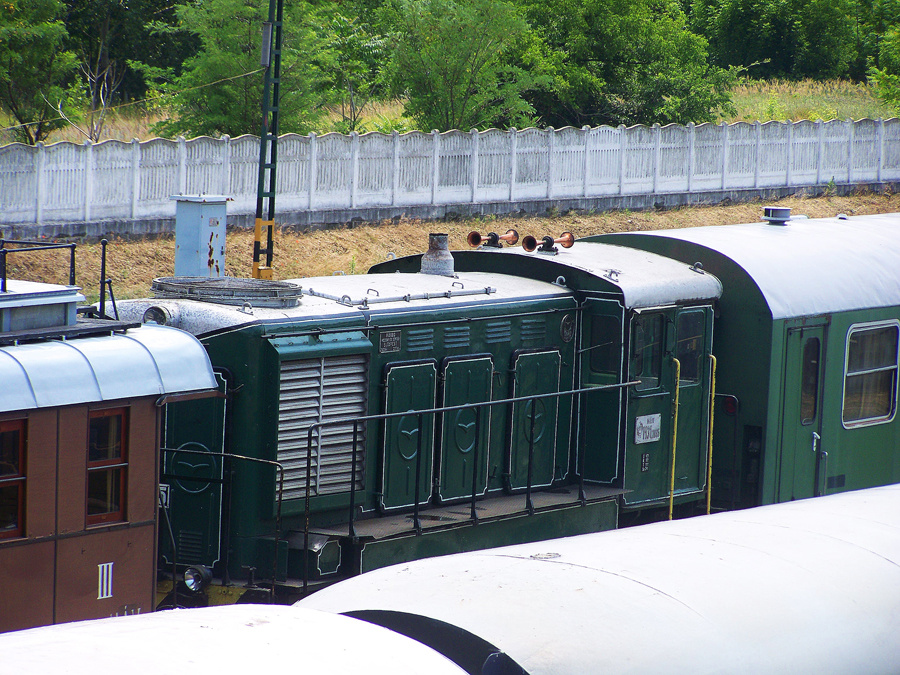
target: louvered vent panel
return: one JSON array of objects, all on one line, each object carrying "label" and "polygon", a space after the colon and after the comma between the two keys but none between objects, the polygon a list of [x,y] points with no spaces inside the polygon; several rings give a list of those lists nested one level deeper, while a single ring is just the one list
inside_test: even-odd
[{"label": "louvered vent panel", "polygon": [[526,319],[522,319],[521,328],[521,337],[523,341],[544,342],[546,337],[546,322],[544,318],[536,319]]},{"label": "louvered vent panel", "polygon": [[490,344],[495,343],[503,343],[511,341],[511,323],[508,319],[501,321],[497,321],[489,322],[486,327],[486,342]]},{"label": "louvered vent panel", "polygon": [[433,329],[414,329],[407,332],[407,349],[409,352],[422,351],[431,351],[434,347],[434,333]]},{"label": "louvered vent panel", "polygon": [[[284,499],[302,498],[306,496],[308,431],[313,424],[364,416],[366,408],[367,374],[367,355],[346,356],[282,362],[279,411],[277,460],[285,467]],[[351,485],[353,423],[322,427],[312,440],[311,496],[350,491]],[[365,458],[365,425],[360,425],[358,430],[356,489],[362,489]]]},{"label": "louvered vent panel", "polygon": [[447,327],[444,331],[444,345],[446,349],[461,348],[468,348],[470,345],[470,329],[467,325],[460,327]]}]

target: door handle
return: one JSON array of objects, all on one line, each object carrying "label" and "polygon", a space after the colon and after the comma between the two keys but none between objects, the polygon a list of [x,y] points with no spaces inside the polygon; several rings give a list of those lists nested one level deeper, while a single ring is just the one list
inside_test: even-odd
[{"label": "door handle", "polygon": [[812,434],[812,450],[815,454],[818,450],[818,444],[821,439],[821,437],[817,432],[813,431]]}]

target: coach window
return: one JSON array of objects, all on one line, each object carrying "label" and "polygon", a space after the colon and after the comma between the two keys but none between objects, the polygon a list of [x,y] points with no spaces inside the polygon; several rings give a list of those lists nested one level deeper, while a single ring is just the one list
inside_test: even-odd
[{"label": "coach window", "polygon": [[805,344],[802,358],[800,411],[801,415],[801,425],[807,425],[812,424],[816,418],[817,412],[819,374],[820,340],[816,338],[809,338]]},{"label": "coach window", "polygon": [[0,539],[20,537],[24,535],[25,472],[25,420],[0,422]]},{"label": "coach window", "polygon": [[891,421],[896,410],[898,371],[898,344],[900,336],[900,322],[893,322],[852,326],[849,331],[846,350],[843,410],[843,421],[845,426],[856,426]]},{"label": "coach window", "polygon": [[618,376],[621,362],[621,324],[618,316],[592,315],[591,322],[590,357],[589,362],[591,371],[600,374]]},{"label": "coach window", "polygon": [[663,341],[664,317],[661,313],[638,316],[633,323],[632,341],[632,379],[640,379],[640,384],[635,387],[639,390],[657,388],[660,383],[660,378]]},{"label": "coach window", "polygon": [[127,462],[127,431],[128,419],[127,410],[123,408],[104,410],[90,412],[87,475],[87,521],[89,525],[120,521],[124,520],[125,510],[125,493]]},{"label": "coach window", "polygon": [[678,314],[676,325],[676,357],[680,364],[680,379],[683,384],[700,382],[701,359],[704,349],[704,338],[705,314],[701,311],[691,311]]}]

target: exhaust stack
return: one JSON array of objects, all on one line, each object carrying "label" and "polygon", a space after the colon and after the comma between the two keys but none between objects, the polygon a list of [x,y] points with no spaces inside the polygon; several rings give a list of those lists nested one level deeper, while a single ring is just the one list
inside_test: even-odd
[{"label": "exhaust stack", "polygon": [[422,256],[421,263],[421,273],[435,275],[455,277],[454,261],[449,249],[448,238],[448,234],[444,233],[431,233],[429,236],[429,247],[427,252]]}]

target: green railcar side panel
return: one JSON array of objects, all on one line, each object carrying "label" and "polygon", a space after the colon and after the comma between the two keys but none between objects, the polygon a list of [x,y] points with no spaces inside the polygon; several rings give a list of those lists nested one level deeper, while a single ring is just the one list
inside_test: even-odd
[{"label": "green railcar side panel", "polygon": [[[529,458],[531,455],[531,487],[550,486],[555,475],[558,405],[558,398],[543,398],[512,404],[509,458],[509,487],[513,489],[524,488],[528,485],[529,467]],[[557,392],[559,388],[561,358],[557,350],[531,353],[520,353],[514,356],[513,398]]]},{"label": "green railcar side panel", "polygon": [[[434,361],[406,364],[402,363],[389,365],[385,378],[385,414],[410,411],[410,414],[384,420],[384,442],[383,446],[381,492],[379,506],[382,510],[411,506],[417,501],[421,504],[430,500],[432,481],[434,434],[434,414],[414,414],[418,410],[426,410],[435,407],[437,371]],[[419,470],[418,479],[418,495],[416,495],[416,473],[417,465]],[[417,458],[421,450],[421,460]]]},{"label": "green railcar side panel", "polygon": [[[473,487],[477,495],[486,493],[489,460],[491,407],[468,407],[464,409],[442,413],[440,448],[440,481],[438,494],[440,501],[472,496]],[[444,368],[443,396],[442,407],[446,407],[491,401],[493,373],[493,360],[488,356],[481,358],[448,361]]]},{"label": "green railcar side panel", "polygon": [[[208,398],[169,403],[165,412],[165,449],[161,455],[161,471],[160,490],[161,506],[159,536],[159,552],[165,564],[204,565],[212,568],[221,558],[221,535],[223,500],[223,475],[224,427],[226,398]],[[225,384],[220,375],[215,374],[223,391]]]}]

